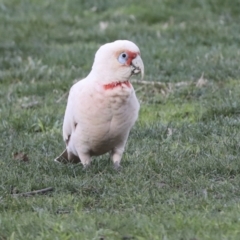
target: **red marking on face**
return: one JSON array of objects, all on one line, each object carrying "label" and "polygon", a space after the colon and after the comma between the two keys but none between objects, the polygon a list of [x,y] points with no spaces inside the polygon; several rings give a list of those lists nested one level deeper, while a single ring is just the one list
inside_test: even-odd
[{"label": "red marking on face", "polygon": [[128,59],[126,63],[126,65],[129,65],[127,66],[131,65],[133,59],[137,57],[137,55],[141,54],[139,52],[135,52],[127,51],[126,52],[128,55]]},{"label": "red marking on face", "polygon": [[125,81],[123,82],[115,82],[108,84],[103,85],[104,89],[106,90],[113,89],[119,86],[121,86],[125,84],[128,88],[131,88],[132,85],[131,84],[129,81]]}]

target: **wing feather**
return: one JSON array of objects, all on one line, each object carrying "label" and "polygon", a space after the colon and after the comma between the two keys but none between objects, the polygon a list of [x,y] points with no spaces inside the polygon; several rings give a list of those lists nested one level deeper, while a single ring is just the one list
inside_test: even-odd
[{"label": "wing feather", "polygon": [[76,113],[73,111],[76,111],[75,105],[81,98],[81,92],[83,81],[79,81],[71,87],[70,92],[68,98],[67,104],[64,117],[63,126],[63,138],[66,144],[68,144],[69,141],[72,134],[76,127],[77,122],[78,123],[75,118]]}]

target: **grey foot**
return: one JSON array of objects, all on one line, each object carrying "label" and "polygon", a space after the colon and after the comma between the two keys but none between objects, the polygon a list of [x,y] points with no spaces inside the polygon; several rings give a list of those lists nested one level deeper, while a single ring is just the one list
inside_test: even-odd
[{"label": "grey foot", "polygon": [[90,163],[88,164],[83,164],[83,168],[84,170],[88,170],[89,169],[91,164]]},{"label": "grey foot", "polygon": [[114,170],[119,171],[120,171],[122,170],[122,166],[118,163],[114,163],[114,167],[113,165]]}]

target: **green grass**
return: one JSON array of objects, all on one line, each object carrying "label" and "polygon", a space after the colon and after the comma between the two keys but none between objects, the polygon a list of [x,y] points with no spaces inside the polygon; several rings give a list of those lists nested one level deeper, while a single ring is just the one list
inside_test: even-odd
[{"label": "green grass", "polygon": [[[123,239],[182,239],[186,240],[215,239],[240,239],[240,64],[240,33],[239,29],[240,15],[240,1],[208,0],[189,1],[185,0],[125,0],[121,1],[111,0],[86,1],[68,0],[63,1],[49,0],[23,0],[1,0],[0,5],[0,154],[0,239]],[[141,106],[139,120],[132,130],[122,162],[123,169],[120,173],[114,171],[107,155],[95,159],[88,170],[83,170],[81,165],[58,165],[53,160],[64,148],[61,133],[62,120],[66,104],[66,97],[58,101],[69,89],[75,79],[84,77],[90,70],[94,55],[100,45],[117,39],[128,39],[133,41],[140,47],[146,70],[145,81],[161,81],[163,86],[155,86],[134,84]],[[55,190],[49,194],[29,197],[13,197],[10,193],[31,191],[51,186]],[[208,82],[203,87],[196,87],[196,83],[203,73]],[[27,154],[29,161],[25,162],[14,158],[16,152]],[[35,102],[39,103],[30,108],[22,108],[23,104]],[[107,25],[107,29],[101,29],[102,22]],[[185,82],[190,84],[178,86],[178,82]]]}]

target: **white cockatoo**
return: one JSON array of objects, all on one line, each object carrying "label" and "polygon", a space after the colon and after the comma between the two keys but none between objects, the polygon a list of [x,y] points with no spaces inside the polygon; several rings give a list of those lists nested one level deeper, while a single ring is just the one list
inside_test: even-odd
[{"label": "white cockatoo", "polygon": [[131,75],[141,73],[142,77],[144,73],[144,67],[139,48],[132,42],[127,40],[117,40],[117,41],[103,45],[99,49],[96,53],[92,69],[88,76],[84,79],[77,82],[71,87],[68,99],[63,125],[63,137],[66,144],[66,150],[55,160],[61,162],[81,162],[85,168],[91,161],[91,156],[98,156],[110,152],[115,169],[119,167],[122,156],[129,133],[134,124],[137,119],[140,106],[135,94],[134,88],[129,81]]}]

